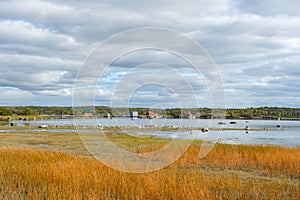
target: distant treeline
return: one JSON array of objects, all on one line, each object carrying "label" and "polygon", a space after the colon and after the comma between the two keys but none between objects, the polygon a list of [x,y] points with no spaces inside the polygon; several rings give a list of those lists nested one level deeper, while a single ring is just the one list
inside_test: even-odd
[{"label": "distant treeline", "polygon": [[87,107],[77,107],[74,109],[71,107],[61,107],[57,106],[53,107],[43,106],[18,106],[14,107],[0,107],[0,116],[23,115],[33,115],[37,116],[42,115],[51,115],[55,116],[70,115],[79,115],[90,114],[100,116],[105,116],[105,114],[110,113],[112,117],[124,117],[128,116],[128,113],[132,111],[137,111],[140,117],[146,117],[148,112],[151,111],[157,113],[159,117],[176,118],[185,118],[188,114],[192,114],[193,118],[204,118],[202,119],[218,118],[222,117],[222,113],[225,114],[227,119],[279,119],[277,118],[286,119],[300,119],[300,108],[271,107],[246,108],[242,109],[234,109],[230,108],[225,110],[206,108],[181,109],[179,108],[159,109],[139,108],[113,108],[105,106]]}]

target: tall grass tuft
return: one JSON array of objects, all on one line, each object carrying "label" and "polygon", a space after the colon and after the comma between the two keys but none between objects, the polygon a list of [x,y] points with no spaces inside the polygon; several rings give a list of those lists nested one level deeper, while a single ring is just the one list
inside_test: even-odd
[{"label": "tall grass tuft", "polygon": [[[298,199],[300,195],[299,186],[300,148],[288,149],[277,147],[235,146],[225,145],[217,145],[204,160],[198,158],[199,146],[193,145],[177,162],[166,168],[151,173],[137,174],[120,172],[110,168],[93,159],[80,157],[63,153],[4,148],[0,150],[0,199],[128,199],[253,199]],[[137,150],[142,152],[143,148]]]}]

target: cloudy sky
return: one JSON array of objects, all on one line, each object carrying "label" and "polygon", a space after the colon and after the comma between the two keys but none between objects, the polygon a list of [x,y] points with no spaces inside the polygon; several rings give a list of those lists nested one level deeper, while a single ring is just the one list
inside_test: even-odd
[{"label": "cloudy sky", "polygon": [[[22,0],[0,0],[0,105],[72,105],[74,83],[78,74],[95,48],[104,41],[114,35],[127,30],[146,27],[159,27],[176,31],[192,39],[201,45],[216,65],[222,79],[226,100],[226,107],[247,107],[270,106],[300,107],[300,11],[300,1],[294,0],[248,0],[192,0],[186,1],[154,0],[150,1],[116,0],[105,1],[93,0],[80,1],[76,0]],[[145,106],[160,107],[162,103],[167,107],[178,107],[178,96],[183,95],[181,105],[187,105],[189,100],[183,93],[191,88],[196,94],[196,101],[200,107],[211,107],[210,93],[206,86],[205,75],[195,74],[187,64],[177,57],[160,50],[143,50],[125,55],[114,61],[104,73],[98,76],[98,80],[94,96],[96,105],[111,105],[111,99],[120,99],[114,103],[122,103],[125,93],[131,106]],[[144,80],[134,91],[125,90],[130,81],[137,82]],[[170,66],[161,69],[154,64],[152,68],[146,63],[157,63]],[[106,50],[107,55],[113,52],[114,48]],[[180,73],[184,78],[178,78],[175,73]],[[189,79],[188,83],[182,83],[185,79]],[[118,45],[127,45],[123,42]],[[171,86],[165,85],[175,83]]]}]

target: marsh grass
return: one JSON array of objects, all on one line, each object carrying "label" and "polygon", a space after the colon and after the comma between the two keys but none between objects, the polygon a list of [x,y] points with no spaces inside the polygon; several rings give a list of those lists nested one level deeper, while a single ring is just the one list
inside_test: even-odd
[{"label": "marsh grass", "polygon": [[[300,161],[300,148],[286,148],[265,146],[217,145],[204,159],[198,159],[200,145],[196,143],[192,145],[184,155],[176,162],[170,166],[154,172],[141,174],[127,173],[120,172],[110,168],[93,159],[80,157],[61,152],[31,150],[27,149],[5,148],[0,149],[0,199],[298,199],[300,195],[299,187]],[[156,148],[161,148],[162,143],[156,145],[151,143],[150,147],[142,146],[135,150],[142,152],[147,152]]]},{"label": "marsh grass", "polygon": [[277,176],[287,177],[293,179],[300,179],[300,147],[291,148],[287,148],[271,146],[261,146],[239,145],[233,145],[217,144],[212,150],[205,158],[201,159],[197,156],[201,146],[192,145],[186,153],[178,160],[178,164],[182,166],[198,167],[210,169],[211,168],[221,170],[228,169],[248,171],[255,171],[261,175],[270,176],[268,177]]},{"label": "marsh grass", "polygon": [[[267,146],[229,145],[217,144],[205,158],[201,159],[197,156],[203,142],[195,140],[183,156],[170,166],[154,172],[142,174],[125,173],[114,170],[93,159],[85,149],[77,133],[72,132],[66,133],[52,132],[48,131],[34,132],[28,129],[20,130],[16,132],[10,132],[0,133],[0,199],[295,199],[299,200],[300,192],[300,147],[290,148]],[[150,137],[135,137],[119,133],[113,129],[106,131],[106,136],[113,142],[124,149],[143,154],[160,149],[170,141],[170,139],[161,139]],[[176,154],[176,148],[168,154]],[[178,141],[178,147],[185,141]]]}]

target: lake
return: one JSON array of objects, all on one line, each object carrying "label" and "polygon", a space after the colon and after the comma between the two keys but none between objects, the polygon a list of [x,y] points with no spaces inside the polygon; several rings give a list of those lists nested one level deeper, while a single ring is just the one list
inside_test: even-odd
[{"label": "lake", "polygon": [[[147,119],[137,119],[133,120],[126,118],[120,118],[106,119],[100,118],[102,119],[63,119],[35,121],[14,121],[20,126],[24,125],[37,126],[41,124],[64,126],[92,126],[96,127],[100,124],[104,127],[118,126],[123,127],[131,126],[136,127],[154,126],[161,127],[167,126],[168,127],[173,127],[190,128],[192,131],[152,131],[154,132],[147,131],[146,134],[161,138],[193,139],[200,140],[205,140],[211,137],[213,140],[218,139],[218,143],[233,144],[242,144],[265,145],[274,145],[291,147],[300,146],[300,121],[258,120],[226,120],[214,119],[210,120],[202,119],[195,119],[191,120],[187,119],[155,119],[151,120]],[[219,128],[225,128],[230,129],[221,131],[217,130],[210,130],[207,134],[194,129],[198,127]],[[133,133],[137,136],[141,135],[145,135],[145,131],[140,130]],[[251,129],[248,131],[243,130],[247,126]],[[220,121],[225,122],[225,125],[219,125]],[[63,130],[58,129],[56,130],[63,132]],[[238,130],[231,130],[233,129],[240,129]],[[77,130],[68,130],[73,131]]]}]

